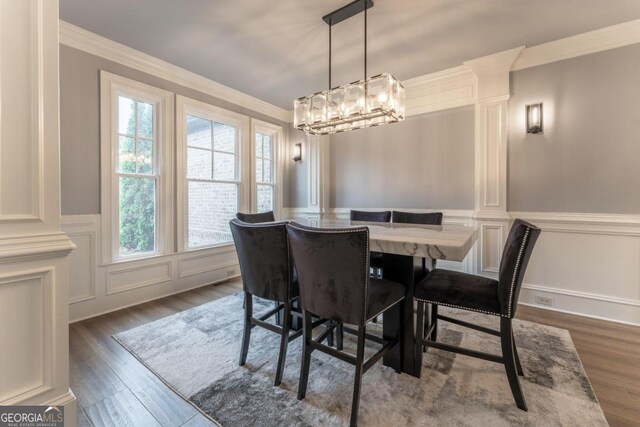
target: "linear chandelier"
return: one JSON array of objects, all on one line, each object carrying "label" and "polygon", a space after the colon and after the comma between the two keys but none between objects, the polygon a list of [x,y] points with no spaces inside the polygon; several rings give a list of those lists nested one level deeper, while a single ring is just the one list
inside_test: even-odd
[{"label": "linear chandelier", "polygon": [[[323,135],[375,126],[402,121],[405,117],[405,91],[403,85],[389,73],[380,74],[367,79],[367,9],[374,6],[373,0],[356,0],[351,3],[323,17],[324,21],[329,25],[329,89],[300,98],[294,101],[294,126],[310,135]],[[332,26],[357,14],[364,11],[364,79],[341,86],[331,88],[331,30]]]}]

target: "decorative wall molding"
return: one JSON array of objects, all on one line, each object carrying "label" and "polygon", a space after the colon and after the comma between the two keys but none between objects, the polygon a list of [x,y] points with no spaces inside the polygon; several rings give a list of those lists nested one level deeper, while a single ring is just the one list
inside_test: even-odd
[{"label": "decorative wall molding", "polygon": [[172,260],[156,260],[149,262],[146,261],[141,263],[136,262],[132,262],[126,267],[115,267],[106,271],[106,289],[107,295],[128,291],[165,282],[171,281],[173,277],[172,271],[173,269],[173,264]]},{"label": "decorative wall molding", "polygon": [[[542,231],[529,265],[521,298],[522,303],[548,309],[625,323],[640,325],[640,238],[640,215],[622,215],[571,213],[510,212],[511,217],[529,221],[540,227]],[[551,298],[552,306],[541,303],[540,297]]]},{"label": "decorative wall molding", "polygon": [[[472,223],[474,210],[454,210],[422,209],[402,209],[385,207],[381,208],[361,208],[355,207],[353,208],[329,208],[325,209],[323,216],[332,219],[348,219],[350,215],[350,210],[375,211],[391,211],[395,210],[420,213],[439,212],[443,212],[443,223],[448,224],[468,225]],[[287,208],[285,211],[289,218],[299,217],[308,212],[303,208]]]},{"label": "decorative wall molding", "polygon": [[233,245],[229,245],[167,254],[141,259],[101,264],[99,253],[101,245],[101,215],[71,215],[62,217],[62,226],[77,247],[71,258],[70,267],[70,322],[77,321],[199,287],[227,280],[239,276],[239,267],[236,253]]},{"label": "decorative wall molding", "polygon": [[224,247],[220,252],[210,252],[192,254],[190,255],[186,254],[178,259],[178,277],[183,278],[224,269],[226,269],[232,273],[226,275],[230,277],[238,275],[238,262],[236,252],[233,247]]},{"label": "decorative wall molding", "polygon": [[1,46],[0,89],[2,97],[0,120],[0,274],[0,334],[3,349],[0,353],[0,405],[44,405],[66,394],[65,405],[70,415],[71,425],[75,425],[75,399],[69,391],[68,303],[68,255],[74,248],[74,243],[61,231],[60,222],[59,68],[59,0],[22,0],[18,1],[2,1],[0,8],[0,37],[3,41]]},{"label": "decorative wall molding", "polygon": [[291,121],[291,112],[249,95],[157,58],[88,31],[60,19],[60,43],[152,75],[187,87],[282,121]]},{"label": "decorative wall molding", "polygon": [[512,71],[520,70],[558,61],[608,50],[633,44],[640,43],[640,19],[607,27],[538,45],[526,48],[517,59],[513,66]]},{"label": "decorative wall molding", "polygon": [[70,280],[69,303],[72,304],[85,301],[96,298],[96,290],[95,269],[100,259],[99,253],[100,249],[99,241],[100,225],[100,215],[70,215],[61,217],[61,225],[63,230],[76,246],[76,250],[70,255]]},{"label": "decorative wall molding", "polygon": [[533,212],[509,211],[510,218],[525,218],[530,221],[538,223],[554,223],[571,224],[583,226],[589,225],[600,226],[609,226],[622,227],[627,226],[636,227],[640,227],[640,215],[628,214],[612,214],[590,213],[554,212]]},{"label": "decorative wall molding", "polygon": [[0,309],[3,313],[12,311],[10,305],[30,303],[10,318],[20,325],[24,325],[26,329],[18,329],[14,323],[14,331],[5,331],[2,338],[13,347],[29,347],[29,354],[14,351],[0,354],[0,366],[10,367],[3,376],[4,384],[0,385],[0,405],[11,405],[30,400],[55,389],[54,379],[55,357],[54,340],[56,335],[55,326],[55,300],[54,296],[55,280],[55,272],[53,267],[49,266],[11,272],[0,276]]},{"label": "decorative wall molding", "polygon": [[469,67],[460,66],[439,72],[430,74],[407,80],[403,82],[406,92],[406,115],[410,116],[473,104],[477,96],[476,77]]},{"label": "decorative wall molding", "polygon": [[[640,326],[640,301],[631,299],[615,298],[600,294],[564,290],[560,288],[532,285],[524,283],[521,291],[519,304],[569,314],[636,326]],[[553,297],[555,303],[554,307],[543,306],[536,302],[536,296]]]}]

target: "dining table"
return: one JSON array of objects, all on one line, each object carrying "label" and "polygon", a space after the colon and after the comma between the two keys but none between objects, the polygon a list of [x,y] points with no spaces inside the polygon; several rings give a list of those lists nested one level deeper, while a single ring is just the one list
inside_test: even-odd
[{"label": "dining table", "polygon": [[435,266],[436,260],[463,261],[475,243],[477,236],[477,227],[461,225],[428,225],[353,221],[346,219],[295,219],[293,222],[312,227],[323,228],[342,228],[365,226],[369,229],[369,251],[383,254],[382,274],[384,279],[402,283],[405,287],[405,300],[388,310],[383,317],[382,327],[383,340],[398,339],[400,344],[392,351],[387,352],[383,359],[384,365],[417,377],[422,361],[422,352],[414,352],[415,339],[423,332],[416,330],[414,295],[414,257],[432,259]]}]

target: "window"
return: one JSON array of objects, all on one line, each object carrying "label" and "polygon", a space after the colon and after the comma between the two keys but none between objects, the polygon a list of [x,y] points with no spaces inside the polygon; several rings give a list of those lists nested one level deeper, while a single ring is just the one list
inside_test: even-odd
[{"label": "window", "polygon": [[179,234],[183,249],[192,249],[229,244],[233,242],[229,227],[229,222],[239,210],[244,210],[247,191],[244,187],[243,173],[247,168],[243,168],[243,159],[242,139],[247,136],[248,118],[205,104],[179,96],[178,105],[179,165],[179,191],[181,224],[182,230]]},{"label": "window", "polygon": [[259,120],[252,119],[252,136],[253,140],[252,149],[252,160],[253,192],[252,203],[254,212],[263,212],[272,210],[276,212],[280,211],[279,207],[282,203],[281,186],[281,176],[278,161],[280,150],[279,144],[282,139],[282,128]]},{"label": "window", "polygon": [[168,92],[132,81],[109,73],[101,72],[102,96],[102,189],[104,245],[105,260],[110,261],[144,257],[165,252],[166,243],[171,240],[171,209],[167,210],[162,203],[170,199],[172,186],[169,178],[171,153],[165,140],[170,122],[167,116],[172,114],[172,94]]},{"label": "window", "polygon": [[274,203],[274,196],[273,161],[273,143],[271,135],[255,132],[255,161],[256,167],[255,171],[256,181],[256,199],[257,197],[256,212],[262,212],[273,210]]}]

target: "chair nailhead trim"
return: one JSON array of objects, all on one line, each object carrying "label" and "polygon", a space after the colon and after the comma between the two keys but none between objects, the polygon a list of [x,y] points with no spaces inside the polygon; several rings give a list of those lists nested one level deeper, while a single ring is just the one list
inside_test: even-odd
[{"label": "chair nailhead trim", "polygon": [[507,314],[509,318],[511,317],[513,301],[513,293],[515,285],[516,280],[518,275],[522,256],[527,243],[528,237],[531,228],[527,227],[518,255],[515,266],[512,280],[510,289],[509,300],[508,312]]},{"label": "chair nailhead trim", "polygon": [[413,298],[419,301],[437,305],[441,305],[453,308],[464,310],[477,312],[490,315],[504,317],[509,317],[507,316],[499,313],[495,313],[482,310],[476,309],[445,303],[438,302],[434,301],[426,300],[418,298]]}]

